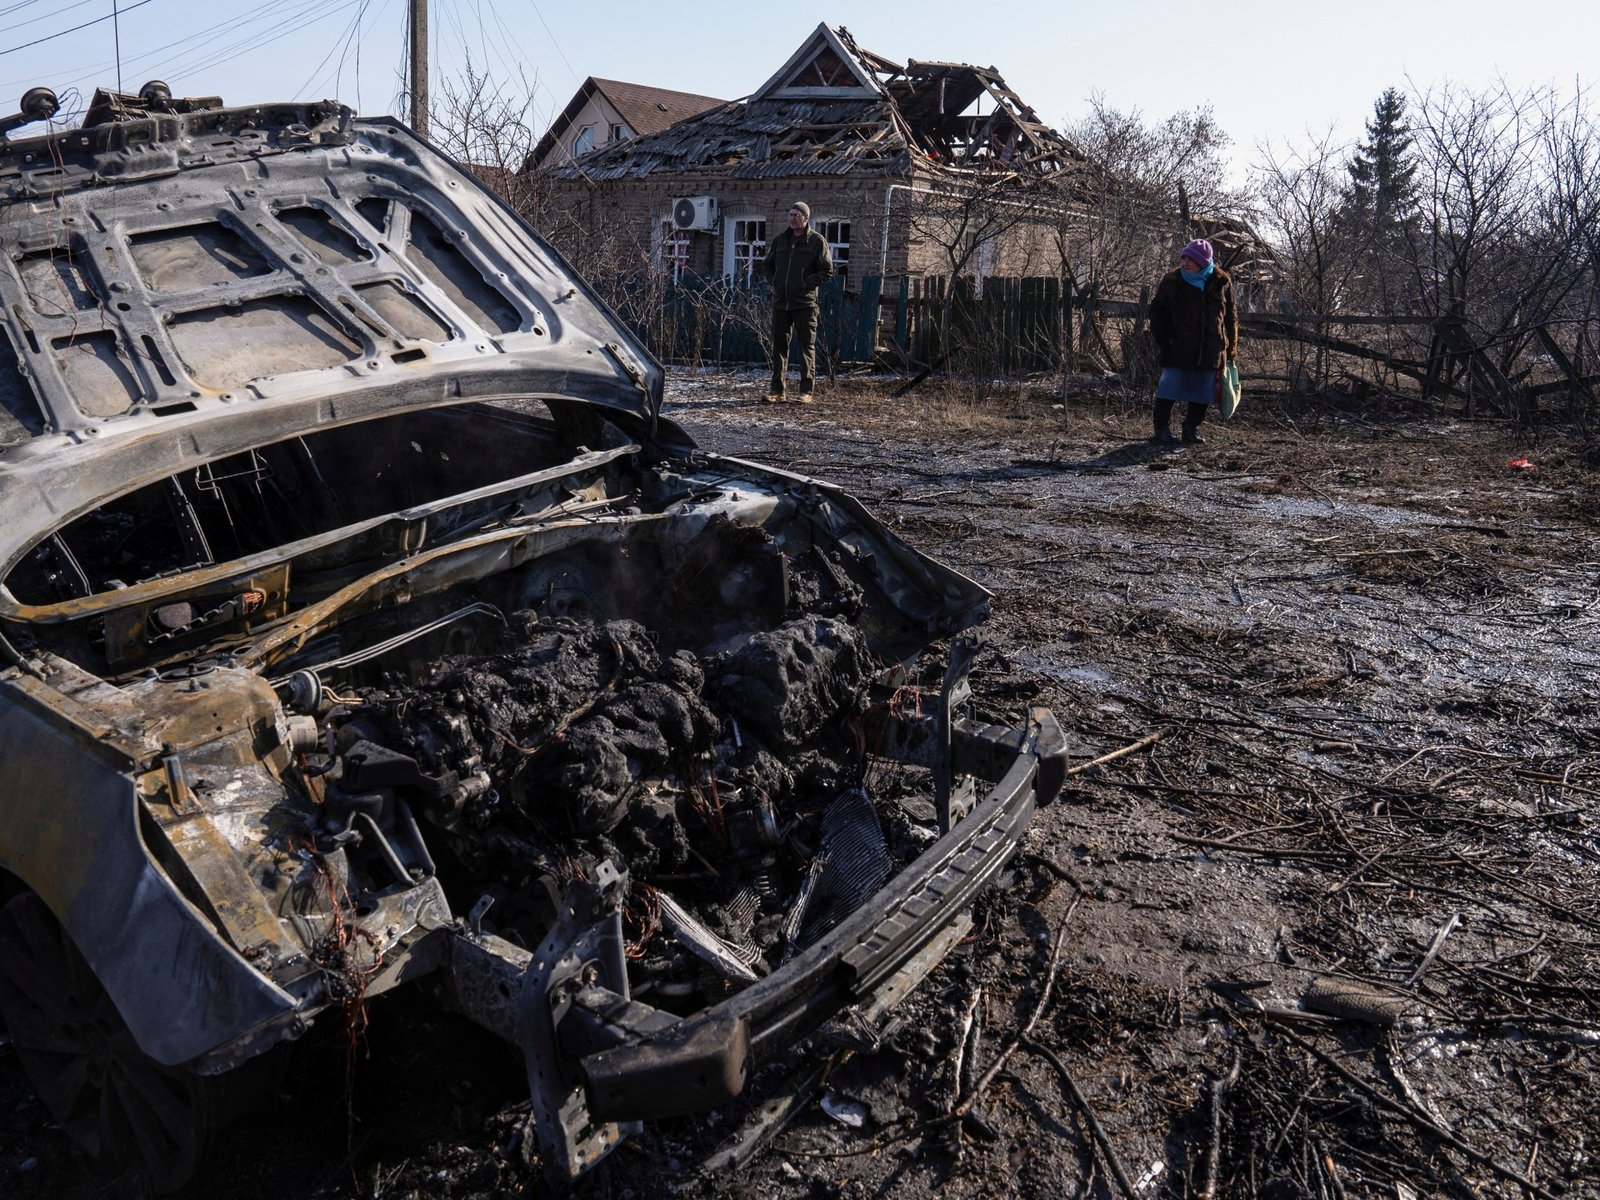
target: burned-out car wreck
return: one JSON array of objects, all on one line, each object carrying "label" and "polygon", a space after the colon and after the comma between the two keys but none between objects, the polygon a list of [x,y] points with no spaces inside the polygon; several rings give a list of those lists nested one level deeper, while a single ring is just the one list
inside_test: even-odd
[{"label": "burned-out car wreck", "polygon": [[397,123],[325,104],[230,108],[149,90],[139,100],[100,95],[81,129],[0,141],[3,324],[0,346],[0,870],[0,1015],[40,1095],[66,1132],[94,1156],[138,1165],[158,1191],[190,1176],[236,1080],[308,1027],[400,985],[423,989],[517,1047],[526,1063],[538,1155],[555,1177],[577,1177],[648,1119],[690,1114],[737,1098],[755,1070],[832,1021],[876,1018],[935,964],[971,921],[963,912],[1012,854],[1033,810],[1060,788],[1063,746],[1047,711],[998,727],[970,715],[970,631],[988,611],[982,588],[910,549],[834,486],[702,451],[660,411],[663,369],[512,211]]}]

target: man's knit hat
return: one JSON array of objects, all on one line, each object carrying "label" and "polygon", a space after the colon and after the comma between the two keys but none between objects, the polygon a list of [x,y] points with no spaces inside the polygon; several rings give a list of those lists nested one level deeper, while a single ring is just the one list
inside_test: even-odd
[{"label": "man's knit hat", "polygon": [[1186,245],[1180,252],[1179,258],[1188,258],[1203,268],[1212,262],[1213,256],[1213,248],[1210,242],[1204,239],[1195,239]]},{"label": "man's knit hat", "polygon": [[790,208],[800,210],[809,222],[810,217],[810,209],[808,203],[801,200],[796,200]]}]

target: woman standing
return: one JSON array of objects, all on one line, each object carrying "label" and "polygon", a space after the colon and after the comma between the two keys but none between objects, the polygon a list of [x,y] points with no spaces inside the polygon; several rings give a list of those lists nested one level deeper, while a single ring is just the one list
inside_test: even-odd
[{"label": "woman standing", "polygon": [[1155,393],[1153,442],[1175,443],[1169,424],[1174,403],[1188,404],[1182,427],[1182,442],[1197,445],[1205,440],[1197,433],[1210,405],[1217,402],[1220,369],[1237,356],[1238,320],[1231,279],[1215,262],[1213,247],[1206,239],[1194,239],[1180,253],[1178,268],[1163,276],[1150,303],[1149,316],[1162,370]]}]

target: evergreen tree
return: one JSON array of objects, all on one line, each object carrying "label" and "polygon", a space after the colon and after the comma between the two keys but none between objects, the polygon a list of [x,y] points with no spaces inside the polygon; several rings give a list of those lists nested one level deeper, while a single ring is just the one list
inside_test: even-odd
[{"label": "evergreen tree", "polygon": [[1373,117],[1366,123],[1366,140],[1358,146],[1348,168],[1351,182],[1346,195],[1346,216],[1380,236],[1397,231],[1411,220],[1417,210],[1416,161],[1406,115],[1406,99],[1400,91],[1390,86],[1374,105]]}]

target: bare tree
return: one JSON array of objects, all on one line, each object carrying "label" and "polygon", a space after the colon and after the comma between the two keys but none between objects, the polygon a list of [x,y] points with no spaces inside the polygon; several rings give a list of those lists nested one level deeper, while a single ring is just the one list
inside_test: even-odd
[{"label": "bare tree", "polygon": [[1538,223],[1529,240],[1531,250],[1558,267],[1549,280],[1547,325],[1554,326],[1549,335],[1567,353],[1580,373],[1592,364],[1600,350],[1594,331],[1600,320],[1600,123],[1585,92],[1579,87],[1565,103],[1550,93],[1541,103],[1545,113],[1539,142],[1546,187],[1538,210]]},{"label": "bare tree", "polygon": [[[1265,144],[1260,148],[1261,160],[1252,172],[1253,187],[1267,233],[1280,250],[1280,261],[1285,265],[1288,304],[1299,313],[1325,315],[1340,312],[1358,275],[1361,261],[1344,237],[1340,218],[1348,146],[1336,140],[1331,130],[1297,147]],[[1312,366],[1314,386],[1326,386],[1330,373],[1328,351],[1318,344]]]},{"label": "bare tree", "polygon": [[532,127],[534,85],[523,77],[514,90],[488,73],[477,71],[469,55],[460,77],[447,78],[435,92],[430,111],[431,137],[447,154],[471,170],[538,228],[544,212],[542,178],[524,170],[537,139]]},{"label": "bare tree", "polygon": [[[998,274],[1021,275],[1054,269],[1054,232],[1070,204],[1060,175],[996,168],[953,173],[932,186],[907,194],[907,226],[915,240],[934,249],[939,257],[939,271],[948,280],[937,323],[943,354],[957,356],[959,365],[981,369],[986,365],[989,340],[977,326],[984,279]],[[956,344],[963,324],[968,335]]]},{"label": "bare tree", "polygon": [[1503,396],[1538,337],[1538,330],[1561,320],[1576,299],[1593,296],[1594,227],[1600,208],[1595,179],[1594,119],[1581,92],[1565,102],[1549,88],[1517,89],[1503,81],[1480,92],[1445,84],[1421,94],[1415,110],[1424,220],[1414,243],[1414,265],[1418,300],[1425,311],[1457,325],[1480,352],[1451,365],[1466,381],[1469,406],[1481,396]]},{"label": "bare tree", "polygon": [[1243,215],[1243,199],[1227,185],[1228,166],[1224,155],[1230,141],[1207,107],[1175,114],[1157,123],[1148,123],[1139,111],[1124,112],[1111,108],[1099,93],[1091,97],[1090,115],[1067,129],[1067,135],[1086,156],[1085,166],[1072,178],[1072,192],[1078,203],[1058,232],[1063,273],[1078,287],[1096,285],[1111,293],[1131,294],[1166,270],[1174,242],[1189,239],[1180,219],[1180,187],[1192,212],[1221,216]]}]

